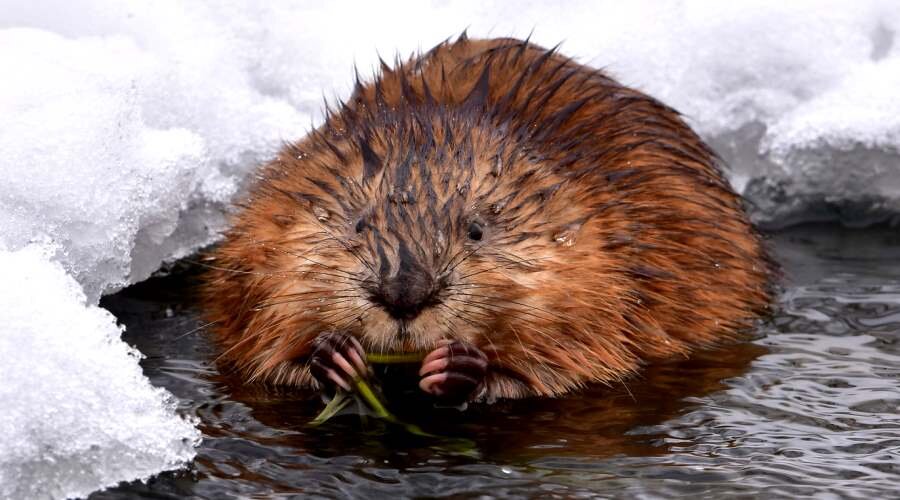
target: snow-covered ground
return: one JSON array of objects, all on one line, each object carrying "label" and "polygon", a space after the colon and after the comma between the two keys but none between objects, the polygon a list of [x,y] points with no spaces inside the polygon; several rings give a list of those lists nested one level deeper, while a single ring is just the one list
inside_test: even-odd
[{"label": "snow-covered ground", "polygon": [[467,27],[471,36],[527,36],[547,47],[562,41],[562,51],[646,91],[681,110],[731,165],[731,182],[753,202],[756,221],[774,227],[804,220],[834,219],[857,225],[900,215],[900,1],[652,1],[518,2],[486,1],[336,2],[0,0],[0,276],[0,497],[76,495],[180,465],[191,458],[197,430],[173,412],[170,397],[141,376],[135,354],[122,343],[114,317],[95,306],[100,296],[146,278],[163,263],[184,256],[213,240],[224,225],[223,210],[249,172],[285,140],[296,139],[320,120],[321,99],[347,96],[354,62],[365,71],[378,57],[425,49]]}]

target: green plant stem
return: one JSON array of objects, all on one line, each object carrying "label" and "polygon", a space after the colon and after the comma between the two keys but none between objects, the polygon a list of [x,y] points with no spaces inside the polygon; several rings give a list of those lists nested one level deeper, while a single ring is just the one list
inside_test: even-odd
[{"label": "green plant stem", "polygon": [[368,383],[362,379],[355,379],[355,386],[359,394],[367,404],[375,413],[377,417],[393,422],[398,422],[397,418],[387,410],[387,409]]},{"label": "green plant stem", "polygon": [[376,364],[392,364],[413,363],[422,361],[425,357],[425,353],[403,353],[395,354],[373,353],[367,353],[366,357],[369,362]]}]

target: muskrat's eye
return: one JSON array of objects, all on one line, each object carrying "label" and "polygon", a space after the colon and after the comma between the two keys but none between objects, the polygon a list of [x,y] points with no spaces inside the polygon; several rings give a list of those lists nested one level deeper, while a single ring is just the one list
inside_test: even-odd
[{"label": "muskrat's eye", "polygon": [[361,233],[366,227],[366,223],[364,219],[360,218],[357,222],[355,226],[355,230],[357,234]]},{"label": "muskrat's eye", "polygon": [[483,236],[483,229],[480,224],[476,222],[472,222],[469,226],[468,231],[468,235],[469,239],[476,241],[480,241]]}]

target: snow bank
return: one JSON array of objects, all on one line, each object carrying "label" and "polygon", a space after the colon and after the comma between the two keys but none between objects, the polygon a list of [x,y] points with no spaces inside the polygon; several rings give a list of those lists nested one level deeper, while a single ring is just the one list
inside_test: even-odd
[{"label": "snow bank", "polygon": [[200,436],[191,423],[173,415],[173,406],[164,390],[151,387],[138,364],[139,354],[120,340],[120,332],[111,313],[88,304],[79,284],[57,263],[49,262],[45,251],[32,246],[15,252],[0,252],[0,273],[11,286],[0,287],[0,397],[0,415],[0,497],[13,499],[84,496],[99,487],[113,485],[125,478],[145,478],[161,470],[173,468],[194,457],[194,443]]},{"label": "snow bank", "polygon": [[235,168],[242,174],[274,147],[284,132],[300,132],[298,113],[286,104],[258,95],[244,82],[245,75],[217,67],[212,59],[197,63],[191,55],[163,54],[143,50],[133,39],[118,35],[71,40],[53,33],[31,29],[11,29],[0,31],[0,67],[13,68],[0,84],[0,130],[0,165],[5,177],[0,198],[0,226],[7,244],[16,247],[38,240],[53,241],[61,246],[57,257],[82,284],[91,299],[147,277],[167,258],[180,257],[211,241],[211,235],[223,227],[220,217],[210,216],[211,207],[221,207],[236,190],[241,175],[228,175]]},{"label": "snow bank", "polygon": [[[0,0],[0,228],[0,244],[9,268],[22,258],[31,262],[22,277],[58,273],[57,262],[84,288],[85,300],[71,294],[50,298],[61,277],[47,278],[41,292],[24,301],[15,280],[5,279],[0,290],[19,305],[20,330],[3,330],[7,349],[21,344],[23,330],[58,346],[75,334],[50,321],[91,316],[98,326],[80,330],[87,341],[119,345],[92,356],[102,366],[135,363],[116,338],[113,320],[93,307],[101,295],[146,278],[163,263],[179,258],[214,240],[224,225],[223,210],[254,166],[272,154],[282,141],[296,139],[320,119],[321,99],[347,96],[354,61],[365,74],[380,53],[388,57],[427,48],[467,26],[471,36],[527,36],[547,47],[563,41],[562,50],[654,95],[681,110],[732,166],[731,180],[755,205],[753,216],[764,225],[778,226],[804,220],[839,219],[856,225],[894,217],[900,212],[900,73],[900,4],[894,1],[660,2],[579,1],[514,3],[470,0],[423,2],[303,2],[48,0]],[[96,456],[75,451],[56,461],[95,472],[94,487],[148,474],[154,459],[108,462],[118,445],[98,434]],[[42,446],[55,440],[51,428],[34,428],[29,447],[0,442],[0,453],[47,470],[23,478],[55,496],[68,491],[54,467],[41,461]],[[96,428],[119,429],[120,422],[80,391],[67,401],[61,392],[43,408],[21,405],[33,417],[94,413]],[[154,424],[142,429],[159,470],[186,456]],[[168,418],[174,432],[191,441],[194,432],[180,428],[162,393],[153,395],[139,375],[121,382],[159,405],[158,423]],[[37,382],[13,376],[2,387],[12,395],[31,391]],[[21,347],[20,366],[43,366],[46,354]],[[96,373],[81,365],[71,367],[69,382],[89,385]],[[2,462],[1,492],[19,475]],[[38,265],[33,249],[36,245],[51,253]],[[57,379],[49,373],[42,383],[48,390]]]}]

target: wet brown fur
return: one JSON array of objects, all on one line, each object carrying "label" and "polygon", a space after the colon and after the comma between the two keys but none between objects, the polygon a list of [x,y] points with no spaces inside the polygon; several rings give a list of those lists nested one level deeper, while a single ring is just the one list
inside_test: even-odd
[{"label": "wet brown fur", "polygon": [[[557,53],[514,39],[470,40],[463,37],[392,68],[384,64],[373,84],[359,82],[347,103],[328,113],[325,124],[294,144],[287,145],[260,173],[223,243],[211,255],[202,299],[226,360],[252,381],[315,387],[305,363],[315,336],[337,330],[355,335],[369,351],[431,350],[443,339],[465,340],[481,348],[490,358],[485,399],[564,394],[590,383],[618,383],[652,359],[688,355],[693,349],[732,339],[749,327],[770,302],[771,265],[736,196],[718,171],[715,156],[670,107]],[[443,284],[433,306],[403,325],[367,299],[381,275],[391,275],[403,259],[417,263]],[[473,220],[484,226],[484,239],[470,242],[465,233]]]}]

